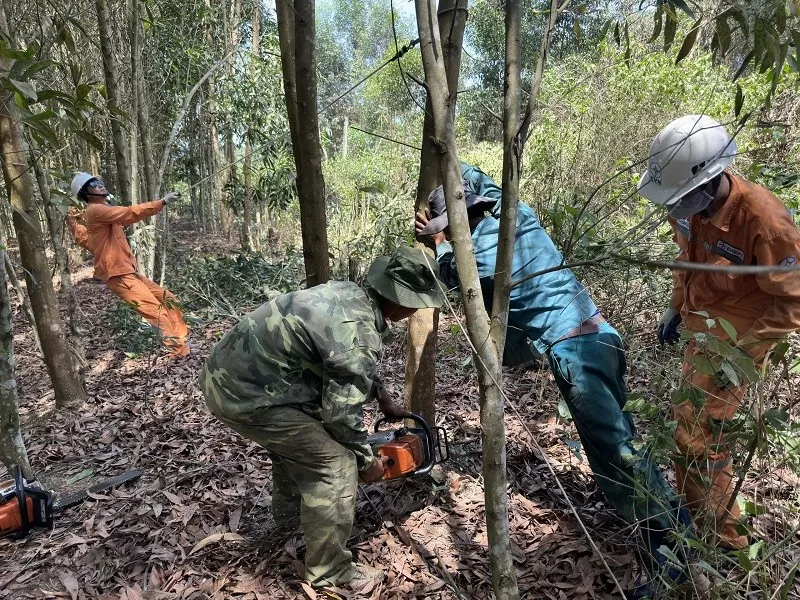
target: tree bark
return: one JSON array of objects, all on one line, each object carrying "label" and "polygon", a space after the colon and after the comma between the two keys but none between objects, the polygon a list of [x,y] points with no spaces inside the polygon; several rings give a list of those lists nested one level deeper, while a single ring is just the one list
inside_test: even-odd
[{"label": "tree bark", "polygon": [[522,14],[521,0],[507,0],[505,19],[506,35],[503,130],[503,162],[501,216],[499,227],[499,239],[493,293],[492,334],[502,357],[507,332],[509,300],[518,205],[520,164],[522,144],[519,137],[520,129],[521,72],[520,59],[521,22]]},{"label": "tree bark", "polygon": [[293,148],[300,147],[297,105],[297,92],[295,75],[296,71],[295,62],[295,34],[294,11],[294,0],[287,0],[276,3],[276,14],[278,23],[279,41],[283,79],[284,93],[291,138]]},{"label": "tree bark", "polygon": [[[24,144],[20,125],[21,116],[11,93],[4,89],[0,93],[0,151],[2,155],[2,168],[6,189],[13,211],[13,221],[16,232],[29,295],[36,320],[36,325],[49,375],[54,389],[56,406],[61,407],[86,400],[86,393],[80,379],[79,370],[73,358],[60,315],[45,250],[45,241],[40,227],[32,180],[27,163],[27,149]],[[4,9],[0,4],[0,31],[8,32]],[[10,65],[8,59],[0,57],[0,71],[8,71]]]},{"label": "tree bark", "polygon": [[[431,424],[435,423],[435,354],[439,315],[439,311],[434,309],[419,310],[409,318],[405,370],[404,403],[411,411],[421,415]],[[457,90],[460,70],[463,36],[467,18],[467,0],[440,0],[438,10],[442,16],[439,21],[439,31],[443,46],[445,70],[449,90]],[[420,158],[420,167],[415,207],[415,211],[425,211],[428,195],[442,183],[434,140],[435,132],[431,105],[429,97],[426,102]],[[454,120],[457,95],[451,94],[448,119]],[[435,251],[430,244],[427,248],[432,257]],[[416,246],[426,250],[425,244],[417,242]]]},{"label": "tree bark", "polygon": [[109,114],[117,176],[117,190],[124,204],[131,204],[131,174],[124,133],[120,118],[121,111],[120,107],[117,72],[113,52],[113,45],[109,33],[112,23],[109,13],[107,0],[95,0],[103,67],[106,85],[107,106],[109,110]]},{"label": "tree bark", "polygon": [[[243,250],[248,251],[252,250],[253,246],[253,242],[251,232],[251,223],[253,216],[252,155],[253,151],[250,132],[247,131],[245,141],[245,155],[243,168],[244,188],[243,213],[241,236],[242,246]],[[252,30],[251,53],[254,60],[258,62],[260,54],[260,29],[261,13],[257,3],[253,10],[252,23]]]},{"label": "tree bark", "polygon": [[519,595],[511,552],[509,531],[503,396],[502,391],[501,354],[490,332],[489,321],[483,301],[472,245],[456,147],[453,123],[449,115],[456,91],[449,92],[438,26],[437,8],[434,0],[415,0],[416,12],[424,71],[434,122],[438,159],[443,179],[450,231],[454,250],[467,324],[467,331],[475,352],[475,362],[479,379],[486,515],[493,589],[497,600],[519,599]]},{"label": "tree bark", "polygon": [[[284,64],[284,58],[293,55],[294,71],[294,83],[297,95],[294,105],[297,133],[292,135],[301,217],[301,229],[307,286],[311,287],[330,280],[324,183],[322,172],[322,157],[319,134],[315,45],[315,6],[313,0],[295,0],[294,5],[294,44],[284,49],[284,39],[290,39],[285,31],[281,37],[282,66],[285,74],[292,60]],[[287,107],[291,127],[293,109],[290,94],[292,83],[285,81]],[[278,14],[280,31],[282,19],[284,29],[288,26],[287,19],[292,17],[285,8]]]},{"label": "tree bark", "polygon": [[7,286],[5,264],[6,252],[4,248],[0,252],[4,255],[0,263],[0,460],[11,473],[13,465],[18,465],[22,470],[23,475],[28,481],[34,478],[20,429],[18,398],[14,370],[13,335],[11,305]]},{"label": "tree bark", "polygon": [[51,235],[51,239],[56,258],[56,264],[61,283],[61,291],[67,299],[67,306],[68,324],[71,337],[71,345],[78,368],[81,384],[85,386],[85,377],[86,361],[81,334],[78,326],[77,299],[72,285],[68,253],[63,242],[64,219],[52,200],[45,170],[39,161],[33,161],[34,170],[40,194],[45,206],[45,210]]},{"label": "tree bark", "polygon": [[[36,321],[30,301],[29,297],[23,288],[15,272],[15,266],[12,261],[7,252],[3,251],[5,265],[4,263],[5,274],[10,282],[16,293],[19,302],[31,328],[37,349],[41,352],[42,350],[41,345],[36,328]],[[3,248],[7,247],[4,241]]]}]

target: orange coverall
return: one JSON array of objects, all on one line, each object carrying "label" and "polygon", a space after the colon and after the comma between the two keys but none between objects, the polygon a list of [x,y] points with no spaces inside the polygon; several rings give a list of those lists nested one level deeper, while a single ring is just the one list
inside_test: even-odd
[{"label": "orange coverall", "polygon": [[[703,354],[691,341],[686,350],[682,373],[683,385],[691,385],[705,394],[705,404],[698,411],[689,401],[673,406],[673,419],[677,421],[675,439],[683,464],[676,464],[677,485],[700,522],[712,515],[716,542],[723,546],[741,548],[748,544],[747,538],[735,530],[741,513],[733,495],[734,486],[730,450],[720,433],[720,425],[734,416],[746,391],[746,386],[731,390],[717,388],[713,378],[695,371],[688,358]],[[739,347],[760,363],[773,345],[785,335],[800,328],[800,272],[777,272],[751,275],[717,272],[673,272],[672,308],[679,311],[688,330],[694,332],[708,331],[704,318],[691,311],[706,311],[712,318],[721,317],[729,321],[736,329]],[[783,203],[765,188],[726,172],[732,187],[726,202],[710,219],[697,214],[688,220],[670,220],[680,252],[678,260],[715,265],[796,265],[800,259],[800,233]],[[711,331],[721,339],[730,339],[723,329],[717,327]]]},{"label": "orange coverall", "polygon": [[190,352],[186,340],[189,331],[177,305],[175,296],[147,278],[138,274],[135,258],[125,236],[123,227],[135,223],[158,213],[166,206],[161,199],[128,207],[112,206],[105,204],[89,203],[81,218],[86,225],[79,223],[77,217],[67,217],[67,225],[76,242],[94,255],[95,276],[106,284],[112,292],[129,304],[152,325],[161,329],[169,353],[176,356],[185,356]]}]

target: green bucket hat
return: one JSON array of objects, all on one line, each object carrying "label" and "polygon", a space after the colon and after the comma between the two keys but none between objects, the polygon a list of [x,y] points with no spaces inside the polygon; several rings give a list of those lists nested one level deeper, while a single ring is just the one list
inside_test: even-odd
[{"label": "green bucket hat", "polygon": [[390,256],[382,256],[375,259],[369,269],[367,276],[367,281],[374,291],[391,302],[407,308],[438,308],[443,304],[438,284],[439,268],[437,261],[420,250],[409,247],[400,247]]}]

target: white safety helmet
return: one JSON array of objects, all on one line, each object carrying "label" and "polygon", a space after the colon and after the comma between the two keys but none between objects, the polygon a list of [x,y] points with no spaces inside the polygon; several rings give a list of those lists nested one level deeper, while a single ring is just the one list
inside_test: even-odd
[{"label": "white safety helmet", "polygon": [[720,123],[705,115],[688,115],[672,121],[656,136],[651,144],[647,172],[642,176],[637,188],[639,194],[656,204],[670,206],[677,202],[683,195],[717,177],[732,163],[737,151],[737,145]]},{"label": "white safety helmet", "polygon": [[71,190],[73,194],[76,198],[78,194],[86,184],[90,181],[94,179],[99,179],[99,177],[86,172],[78,172],[74,177],[71,183]]}]

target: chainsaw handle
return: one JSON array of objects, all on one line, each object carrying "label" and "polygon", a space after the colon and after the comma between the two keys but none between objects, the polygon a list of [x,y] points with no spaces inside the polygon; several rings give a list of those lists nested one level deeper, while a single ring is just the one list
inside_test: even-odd
[{"label": "chainsaw handle", "polygon": [[431,430],[426,421],[418,414],[411,413],[409,417],[396,418],[382,417],[375,422],[373,429],[376,433],[380,425],[388,421],[395,421],[407,418],[413,420],[423,431],[425,435],[423,441],[426,447],[426,460],[414,473],[414,475],[421,475],[430,472],[436,461],[435,447]]},{"label": "chainsaw handle", "polygon": [[425,430],[426,434],[430,434],[429,428],[425,420],[419,414],[410,413],[410,416],[406,417],[391,417],[383,416],[374,423],[373,429],[374,433],[378,431],[380,425],[386,422],[392,422],[401,421],[407,418],[414,421],[416,424],[420,425],[423,430]]}]

